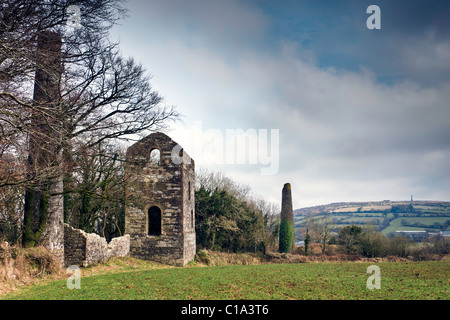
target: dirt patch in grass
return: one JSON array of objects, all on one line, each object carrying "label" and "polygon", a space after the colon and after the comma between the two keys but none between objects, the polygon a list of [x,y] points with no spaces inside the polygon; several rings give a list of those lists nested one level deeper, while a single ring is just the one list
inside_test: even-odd
[{"label": "dirt patch in grass", "polygon": [[144,270],[163,269],[175,268],[176,267],[164,264],[151,261],[147,261],[129,257],[115,257],[117,258],[112,258],[105,262],[89,266],[81,269],[82,275],[85,276],[93,276],[102,274],[113,273],[118,273],[138,271]]}]

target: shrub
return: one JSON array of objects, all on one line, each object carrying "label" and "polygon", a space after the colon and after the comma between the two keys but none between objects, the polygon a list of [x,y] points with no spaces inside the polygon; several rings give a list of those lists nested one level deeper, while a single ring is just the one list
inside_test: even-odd
[{"label": "shrub", "polygon": [[404,237],[394,236],[396,237],[390,238],[389,245],[389,254],[392,255],[400,257],[406,257],[411,254],[410,253],[413,243],[411,239]]},{"label": "shrub", "polygon": [[62,267],[49,250],[41,247],[26,249],[21,248],[16,245],[12,246],[7,242],[0,242],[0,294],[10,291],[20,283],[25,283],[31,279],[45,275],[59,275],[62,271]]},{"label": "shrub", "polygon": [[210,258],[207,252],[201,250],[197,252],[195,256],[195,261],[209,265],[210,263]]},{"label": "shrub", "polygon": [[431,239],[430,239],[433,246],[433,249],[434,253],[439,254],[446,254],[450,253],[450,239],[442,237],[435,237]]},{"label": "shrub", "polygon": [[341,245],[345,248],[345,253],[350,254],[357,252],[360,240],[359,238],[362,231],[362,228],[358,226],[352,225],[350,226],[346,226],[340,230],[338,236],[337,243]]},{"label": "shrub", "polygon": [[0,283],[7,282],[11,280],[15,280],[21,277],[25,270],[24,264],[23,257],[18,250],[18,248],[10,246],[8,242],[0,242]]},{"label": "shrub", "polygon": [[28,263],[31,268],[31,272],[33,272],[38,276],[49,274],[55,274],[60,273],[62,269],[60,264],[55,257],[49,250],[42,247],[36,247],[34,248],[30,248],[24,249],[24,256]]},{"label": "shrub", "polygon": [[413,248],[412,249],[410,253],[413,260],[418,261],[423,261],[432,260],[436,257],[433,256],[432,250],[432,246],[428,243],[421,243],[420,245]]},{"label": "shrub", "polygon": [[378,232],[367,230],[361,234],[360,239],[360,243],[361,254],[366,257],[383,257],[388,253],[389,241],[384,235]]}]

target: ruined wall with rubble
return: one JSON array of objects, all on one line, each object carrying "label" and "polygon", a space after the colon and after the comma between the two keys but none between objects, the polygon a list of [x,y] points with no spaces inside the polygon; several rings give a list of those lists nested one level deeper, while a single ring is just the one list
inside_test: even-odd
[{"label": "ruined wall with rubble", "polygon": [[[183,197],[183,222],[184,254],[184,260],[188,262],[193,260],[195,256],[196,250],[195,216],[195,194],[194,190],[195,184],[195,173],[193,168],[189,168],[187,163],[182,171]],[[189,161],[189,158],[184,157],[186,161]]]},{"label": "ruined wall with rubble", "polygon": [[[134,144],[127,150],[126,187],[126,212],[125,233],[130,235],[130,255],[141,259],[152,260],[175,265],[185,265],[195,257],[195,203],[194,199],[195,171],[194,162],[179,145],[163,133],[153,133]],[[159,158],[152,160],[150,156],[153,150],[159,150]],[[154,220],[159,215],[160,221]]]},{"label": "ruined wall with rubble", "polygon": [[130,244],[130,236],[126,235],[112,239],[108,244],[106,239],[96,234],[91,233],[87,233],[82,230],[76,229],[64,223],[64,262],[65,266],[75,265],[82,266],[86,266],[97,263],[103,262],[113,257],[124,257],[129,256]]}]

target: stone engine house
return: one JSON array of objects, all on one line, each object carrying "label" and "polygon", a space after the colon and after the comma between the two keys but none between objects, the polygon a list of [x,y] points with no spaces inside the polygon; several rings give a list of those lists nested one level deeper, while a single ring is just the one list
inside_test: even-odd
[{"label": "stone engine house", "polygon": [[126,180],[126,197],[127,201],[125,223],[125,233],[130,235],[130,255],[137,258],[184,266],[194,258],[196,250],[194,185],[195,181],[195,167],[194,162],[179,145],[166,135],[158,132],[149,135],[128,148],[127,153]]}]

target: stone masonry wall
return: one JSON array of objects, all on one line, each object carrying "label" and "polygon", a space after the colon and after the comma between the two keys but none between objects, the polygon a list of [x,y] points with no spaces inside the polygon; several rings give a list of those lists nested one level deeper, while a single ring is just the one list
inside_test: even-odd
[{"label": "stone masonry wall", "polygon": [[86,240],[84,234],[81,230],[75,229],[71,227],[64,223],[64,266],[77,265],[83,265],[83,261],[85,261],[86,249]]},{"label": "stone masonry wall", "polygon": [[129,255],[130,245],[130,236],[126,235],[112,239],[112,241],[108,244],[105,238],[103,238],[96,234],[91,233],[87,233],[81,230],[72,228],[72,227],[64,223],[65,265],[68,266],[73,265],[86,266],[105,261],[113,257],[124,257]]},{"label": "stone masonry wall", "polygon": [[[125,233],[130,235],[131,241],[130,252],[131,256],[143,259],[178,265],[183,265],[192,260],[195,254],[195,228],[191,228],[191,214],[194,214],[194,200],[192,191],[190,201],[188,191],[188,178],[192,178],[191,185],[191,191],[194,186],[194,162],[183,150],[183,159],[192,161],[190,165],[174,163],[172,156],[173,150],[180,150],[179,145],[163,133],[153,133],[127,149],[127,180],[126,195],[127,201],[126,214]],[[161,211],[161,235],[150,235],[148,231],[149,209],[154,206],[158,207]],[[157,148],[160,152],[160,162],[156,165],[150,161],[150,152]]]}]

